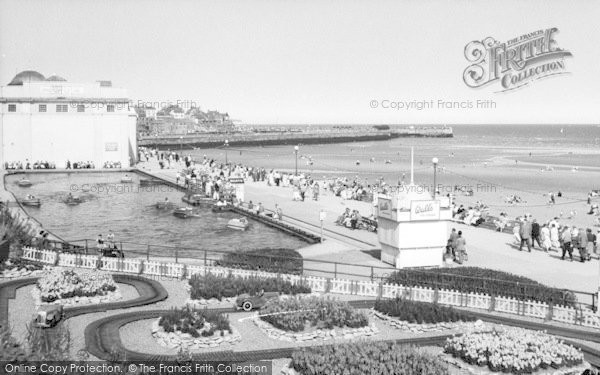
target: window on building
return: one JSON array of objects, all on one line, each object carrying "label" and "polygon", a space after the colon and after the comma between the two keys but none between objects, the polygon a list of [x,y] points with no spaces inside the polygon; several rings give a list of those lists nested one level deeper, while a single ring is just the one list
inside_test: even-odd
[{"label": "window on building", "polygon": [[107,112],[115,112],[115,106],[113,105],[107,105]]},{"label": "window on building", "polygon": [[47,105],[43,104],[40,104],[38,108],[39,112],[47,112]]},{"label": "window on building", "polygon": [[57,104],[56,107],[56,112],[68,112],[68,105],[64,104]]},{"label": "window on building", "polygon": [[16,112],[16,104],[8,104],[8,112]]},{"label": "window on building", "polygon": [[85,106],[81,104],[77,105],[77,112],[85,112]]}]

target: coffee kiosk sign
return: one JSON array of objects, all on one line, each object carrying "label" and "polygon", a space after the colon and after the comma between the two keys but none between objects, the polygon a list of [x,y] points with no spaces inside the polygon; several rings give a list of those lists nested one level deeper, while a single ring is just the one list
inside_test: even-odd
[{"label": "coffee kiosk sign", "polygon": [[410,219],[411,221],[428,220],[440,220],[440,202],[436,200],[428,200],[424,201],[411,201]]}]

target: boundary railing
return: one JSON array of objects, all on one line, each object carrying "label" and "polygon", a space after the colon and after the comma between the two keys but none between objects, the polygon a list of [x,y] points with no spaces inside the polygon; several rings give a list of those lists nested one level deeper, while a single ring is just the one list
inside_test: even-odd
[{"label": "boundary railing", "polygon": [[381,298],[390,298],[401,297],[420,302],[435,303],[459,307],[499,312],[582,326],[600,330],[600,316],[590,309],[580,307],[576,308],[533,301],[475,293],[465,293],[460,291],[423,287],[412,287],[375,281],[363,281],[300,275],[282,274],[260,271],[218,267],[206,265],[189,265],[181,263],[168,263],[138,259],[110,258],[92,255],[61,253],[24,247],[22,259],[54,265],[85,268],[169,278],[188,279],[197,274],[231,275],[245,278],[252,277],[278,277],[294,283],[302,283],[310,287],[313,291]]}]

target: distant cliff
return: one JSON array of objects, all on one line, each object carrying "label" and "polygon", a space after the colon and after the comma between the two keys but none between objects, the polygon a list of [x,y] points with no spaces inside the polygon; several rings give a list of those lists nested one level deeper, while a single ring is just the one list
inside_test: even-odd
[{"label": "distant cliff", "polygon": [[334,131],[319,129],[313,129],[309,131],[291,132],[284,131],[278,132],[246,132],[224,133],[205,133],[181,136],[173,135],[154,137],[141,137],[138,141],[138,146],[148,146],[162,148],[216,147],[223,146],[226,139],[230,145],[243,145],[256,146],[261,145],[316,144],[387,140],[392,138],[411,137],[439,137],[448,138],[453,137],[452,127],[417,127],[397,128],[391,127],[385,130],[378,130],[374,127],[370,128],[360,127],[353,129],[346,129]]}]

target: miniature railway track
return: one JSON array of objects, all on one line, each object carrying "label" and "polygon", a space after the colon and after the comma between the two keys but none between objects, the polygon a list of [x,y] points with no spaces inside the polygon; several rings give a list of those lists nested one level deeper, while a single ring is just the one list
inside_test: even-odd
[{"label": "miniature railway track", "polygon": [[[116,283],[126,284],[132,286],[137,290],[139,297],[130,300],[72,307],[68,307],[64,309],[64,316],[62,321],[79,315],[142,306],[156,303],[166,299],[168,297],[168,293],[164,287],[157,281],[135,275],[113,274],[113,278]],[[23,287],[35,284],[39,278],[27,278],[12,280],[0,284],[0,322],[4,319],[8,320],[9,299],[14,299],[16,295],[16,290]]]},{"label": "miniature railway track", "polygon": [[[172,360],[176,359],[176,355],[158,355],[133,351],[124,347],[121,341],[119,331],[122,326],[140,320],[155,319],[168,310],[154,310],[139,312],[131,312],[115,315],[98,320],[87,326],[85,330],[86,346],[89,353],[101,359],[112,360],[111,351],[118,350],[129,361],[141,361]],[[600,333],[554,326],[538,323],[525,321],[469,311],[473,315],[489,322],[520,327],[535,330],[544,330],[551,334],[571,338],[585,340],[600,343]],[[239,362],[288,358],[296,348],[276,348],[278,349],[242,351],[244,352],[225,351],[197,353],[192,356],[194,360],[228,361]],[[439,336],[392,340],[385,340],[393,343],[422,346],[427,345],[441,345],[450,335],[439,335]],[[595,367],[600,368],[600,351],[584,344],[577,343],[567,339],[566,343],[580,348],[584,354],[586,360]],[[356,308],[373,308],[374,300],[358,300],[349,302],[350,305]],[[210,309],[220,313],[231,313],[235,310],[230,308]]]},{"label": "miniature railway track", "polygon": [[[131,311],[102,318],[91,323],[85,328],[85,337],[86,347],[89,353],[103,360],[114,360],[113,354],[116,349],[129,361],[173,360],[177,356],[169,355],[157,355],[132,351],[123,346],[120,336],[120,327],[139,320],[154,319],[169,310],[150,310],[148,311]],[[568,339],[576,339],[600,343],[600,332],[589,330],[570,328],[517,319],[469,310],[468,313],[487,322],[507,325],[536,330],[545,330],[550,334],[567,338],[565,342],[581,349],[587,361],[595,367],[600,369],[600,351],[588,345],[575,342]],[[64,320],[78,315],[148,305],[167,299],[168,293],[159,282],[138,276],[114,274],[115,282],[130,285],[136,288],[140,297],[131,300],[95,305],[66,308]],[[201,353],[194,355],[194,359],[240,362],[281,358],[288,358],[296,348],[277,348],[277,349],[245,351],[241,352],[225,351]],[[37,278],[28,278],[7,281],[0,283],[0,321],[8,319],[8,307],[9,299],[15,299],[17,289],[37,283]],[[412,345],[441,345],[450,334],[430,337],[391,340],[387,341]],[[348,302],[352,307],[365,309],[373,307],[375,300],[356,300]],[[235,311],[231,308],[210,309],[220,313],[231,313]]]}]

